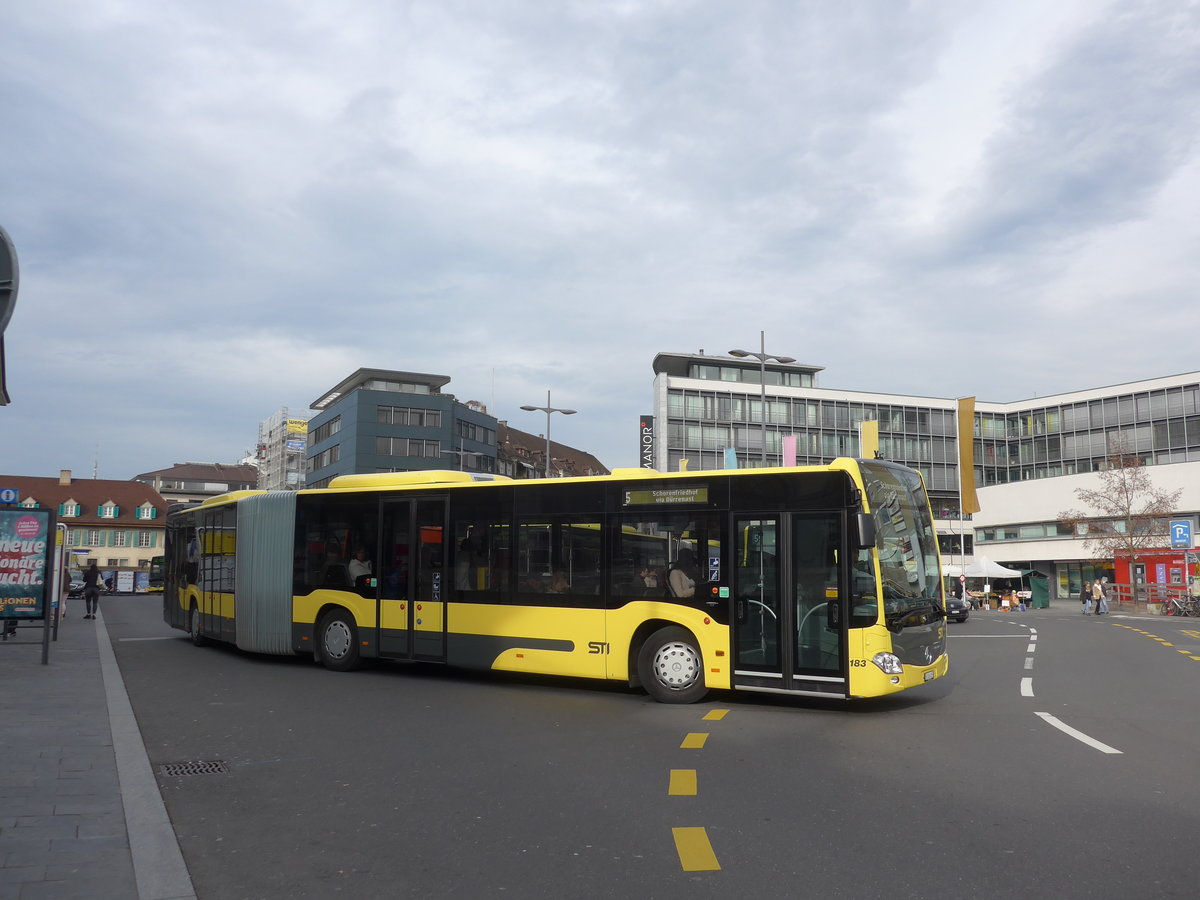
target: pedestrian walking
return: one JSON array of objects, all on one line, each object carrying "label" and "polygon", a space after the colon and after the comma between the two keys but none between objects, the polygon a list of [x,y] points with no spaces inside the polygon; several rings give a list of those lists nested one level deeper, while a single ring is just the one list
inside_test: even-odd
[{"label": "pedestrian walking", "polygon": [[1095,604],[1095,615],[1102,615],[1101,606],[1103,598],[1103,589],[1100,580],[1095,580],[1092,585],[1092,598]]},{"label": "pedestrian walking", "polygon": [[1100,597],[1098,607],[1098,614],[1109,614],[1109,605],[1107,599],[1107,578],[1102,578],[1100,582]]},{"label": "pedestrian walking", "polygon": [[84,595],[86,610],[85,619],[95,619],[98,605],[100,585],[104,580],[95,560],[92,560],[89,566],[84,572],[83,576],[84,584]]},{"label": "pedestrian walking", "polygon": [[1090,615],[1089,609],[1092,599],[1092,593],[1090,583],[1084,581],[1080,594],[1082,609],[1082,615]]}]

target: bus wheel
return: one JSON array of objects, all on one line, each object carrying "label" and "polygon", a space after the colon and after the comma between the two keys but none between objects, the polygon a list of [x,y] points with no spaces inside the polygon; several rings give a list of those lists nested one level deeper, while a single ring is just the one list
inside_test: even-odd
[{"label": "bus wheel", "polygon": [[333,671],[349,671],[358,667],[360,660],[357,629],[349,613],[343,610],[332,610],[321,619],[317,633],[317,643],[320,661],[325,667]]},{"label": "bus wheel", "polygon": [[685,629],[673,626],[656,631],[643,644],[638,656],[638,671],[641,683],[656,701],[666,703],[692,703],[701,699],[708,693],[704,681],[703,659],[694,636]]},{"label": "bus wheel", "polygon": [[200,647],[206,646],[210,641],[201,634],[200,614],[197,606],[193,605],[190,609],[188,622],[189,626],[188,630],[193,646]]}]

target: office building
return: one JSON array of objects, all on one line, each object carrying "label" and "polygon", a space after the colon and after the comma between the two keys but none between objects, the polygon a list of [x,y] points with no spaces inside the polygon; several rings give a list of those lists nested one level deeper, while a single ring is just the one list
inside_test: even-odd
[{"label": "office building", "polygon": [[1092,558],[1081,536],[1060,523],[1060,513],[1079,506],[1074,493],[1079,487],[1095,488],[1108,456],[1124,447],[1152,467],[1154,483],[1164,489],[1183,488],[1178,516],[1195,522],[1200,506],[1200,371],[1014,402],[976,401],[974,429],[975,477],[982,509],[963,527],[958,516],[958,448],[955,399],[829,389],[818,385],[819,366],[700,354],[660,353],[654,359],[652,467],[675,471],[686,458],[691,469],[723,468],[727,448],[733,448],[739,467],[762,465],[764,453],[767,466],[783,463],[784,437],[795,435],[798,465],[817,464],[860,453],[858,426],[865,421],[878,421],[880,455],[923,472],[947,555],[961,553],[964,543],[968,563],[977,555],[1051,577],[1052,594],[1068,595],[1080,578],[1109,569]]},{"label": "office building", "polygon": [[441,469],[459,469],[470,472],[496,473],[498,422],[477,402],[464,403],[442,390],[450,381],[450,376],[378,369],[361,368],[314,401],[311,407],[316,412],[308,423],[306,486],[325,487],[333,477],[344,474]]}]

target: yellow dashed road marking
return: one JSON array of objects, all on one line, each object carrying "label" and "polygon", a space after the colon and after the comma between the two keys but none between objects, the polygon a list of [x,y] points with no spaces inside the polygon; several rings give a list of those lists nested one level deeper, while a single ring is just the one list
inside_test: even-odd
[{"label": "yellow dashed road marking", "polygon": [[695,796],[697,792],[697,775],[695,769],[671,769],[670,774],[669,795],[676,796]]},{"label": "yellow dashed road marking", "polygon": [[688,733],[681,744],[681,749],[698,749],[703,748],[708,737],[708,733]]},{"label": "yellow dashed road marking", "polygon": [[712,709],[702,717],[705,720],[713,720],[715,721],[723,719],[728,713],[729,709]]},{"label": "yellow dashed road marking", "polygon": [[684,871],[712,871],[719,870],[720,866],[708,838],[706,829],[702,827],[677,827],[672,829],[677,851]]}]

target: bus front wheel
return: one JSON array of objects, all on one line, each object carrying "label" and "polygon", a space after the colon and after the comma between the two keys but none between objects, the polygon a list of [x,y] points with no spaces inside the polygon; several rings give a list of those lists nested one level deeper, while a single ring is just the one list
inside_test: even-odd
[{"label": "bus front wheel", "polygon": [[707,694],[704,678],[703,659],[695,637],[684,628],[673,626],[661,629],[650,636],[643,645],[638,656],[638,672],[640,681],[652,698],[659,702],[683,704],[696,702]]},{"label": "bus front wheel", "polygon": [[333,610],[322,617],[317,632],[317,645],[320,661],[325,667],[333,671],[349,671],[358,667],[361,662],[360,658],[357,629],[350,614],[342,610]]}]

